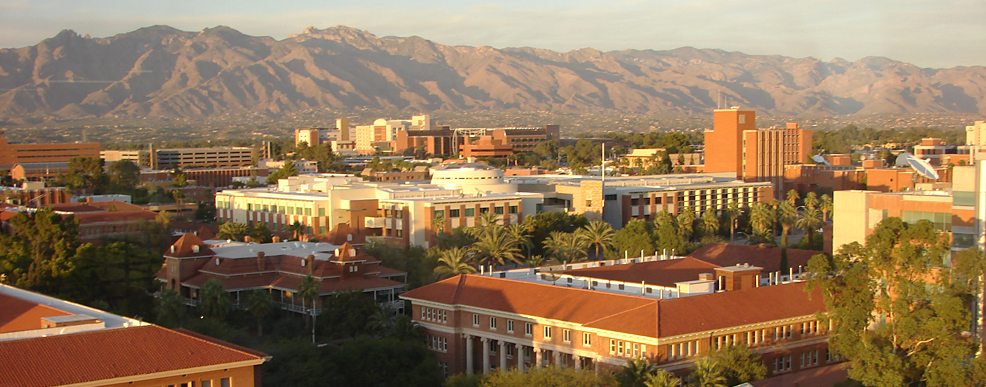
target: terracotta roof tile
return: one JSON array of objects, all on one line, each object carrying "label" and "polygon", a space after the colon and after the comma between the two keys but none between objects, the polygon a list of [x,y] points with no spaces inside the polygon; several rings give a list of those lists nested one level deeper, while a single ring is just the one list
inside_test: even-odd
[{"label": "terracotta roof tile", "polygon": [[248,352],[236,349],[214,339],[207,340],[152,325],[137,327],[113,329],[0,342],[0,385],[28,387],[60,385],[100,381],[115,378],[151,374],[207,366],[249,361],[263,362],[255,351]]},{"label": "terracotta roof tile", "polygon": [[686,257],[681,259],[677,259],[600,267],[583,269],[569,270],[562,272],[570,275],[633,283],[645,282],[647,284],[674,287],[676,282],[697,280],[699,275],[703,273],[715,273],[714,269],[720,266],[692,258]]},{"label": "terracotta roof tile", "polygon": [[[182,258],[182,257],[205,256],[215,255],[202,240],[193,234],[189,233],[182,235],[171,247],[175,250],[166,252],[164,256]],[[193,252],[193,246],[199,246],[199,252]]]},{"label": "terracotta roof tile", "polygon": [[672,299],[662,300],[659,318],[660,324],[659,333],[664,337],[696,332],[728,328],[735,326],[815,314],[825,309],[821,294],[817,291],[810,296],[804,290],[805,283],[790,283],[781,285],[759,287],[751,289]]},{"label": "terracotta roof tile", "polygon": [[597,328],[651,337],[665,337],[809,315],[824,310],[823,300],[817,293],[810,298],[803,290],[804,284],[798,283],[662,300],[475,275],[461,275],[405,292],[401,297],[412,300],[422,300],[452,305],[464,305],[576,323]]},{"label": "terracotta roof tile", "polygon": [[[426,300],[450,304],[466,305],[583,324],[598,322],[605,325],[604,319],[632,309],[644,310],[648,307],[652,309],[658,300],[601,292],[539,284],[528,282],[474,275],[460,275],[437,283],[411,290],[401,295],[402,298]],[[647,336],[654,336],[654,322],[629,319],[614,329],[616,331]],[[653,310],[649,315],[654,316]]]},{"label": "terracotta roof tile", "polygon": [[[780,265],[781,249],[776,247],[767,247],[718,243],[708,244],[693,252],[688,256],[721,266],[733,266],[746,263],[763,268],[763,273],[780,271]],[[823,253],[819,251],[790,249],[786,250],[788,254],[788,265],[796,271],[799,265],[805,267],[812,256]]]},{"label": "terracotta roof tile", "polygon": [[45,317],[69,315],[72,314],[53,308],[6,295],[0,293],[0,329],[0,333],[5,333],[37,329],[41,329],[41,318]]}]

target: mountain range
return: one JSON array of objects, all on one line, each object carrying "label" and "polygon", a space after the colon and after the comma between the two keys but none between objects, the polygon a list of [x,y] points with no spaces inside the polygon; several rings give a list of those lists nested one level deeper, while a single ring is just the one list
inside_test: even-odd
[{"label": "mountain range", "polygon": [[343,26],[324,29],[310,28],[282,40],[250,36],[222,26],[195,32],[182,31],[166,26],[154,26],[105,38],[91,38],[66,30],[33,46],[0,50],[0,117],[39,116],[70,118],[115,116],[193,118],[252,113],[278,115],[310,109],[400,109],[422,111],[520,111],[666,113],[707,113],[718,106],[743,106],[768,114],[808,116],[890,113],[986,113],[986,66],[928,69],[881,57],[869,57],[854,61],[755,55],[713,49],[633,50],[603,52],[588,48],[561,53],[545,49],[448,46],[417,37],[378,37],[365,31]]}]

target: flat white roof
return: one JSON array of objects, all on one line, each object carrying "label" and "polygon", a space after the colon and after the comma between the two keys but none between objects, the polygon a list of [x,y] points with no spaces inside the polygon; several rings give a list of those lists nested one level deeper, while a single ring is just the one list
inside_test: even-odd
[{"label": "flat white roof", "polygon": [[128,327],[146,325],[150,324],[134,319],[120,316],[97,309],[33,292],[6,285],[0,284],[0,294],[2,294],[20,299],[37,304],[46,306],[76,315],[86,315],[104,322],[107,329]]}]

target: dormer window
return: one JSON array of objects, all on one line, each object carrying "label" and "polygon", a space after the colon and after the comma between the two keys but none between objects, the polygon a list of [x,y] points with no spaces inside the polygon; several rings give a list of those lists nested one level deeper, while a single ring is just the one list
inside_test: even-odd
[{"label": "dormer window", "polygon": [[199,253],[200,249],[200,246],[198,245],[193,245],[192,248],[193,253]]}]

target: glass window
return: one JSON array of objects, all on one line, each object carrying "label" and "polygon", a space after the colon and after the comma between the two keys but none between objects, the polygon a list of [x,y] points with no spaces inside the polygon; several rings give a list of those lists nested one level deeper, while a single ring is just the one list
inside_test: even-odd
[{"label": "glass window", "polygon": [[473,314],[473,325],[475,326],[479,326],[479,315],[477,314]]},{"label": "glass window", "polygon": [[509,209],[509,213],[512,214],[516,214],[520,211],[519,210],[518,206],[510,206]]},{"label": "glass window", "polygon": [[470,217],[475,216],[475,209],[473,208],[466,208],[465,211],[465,215],[466,217]]},{"label": "glass window", "polygon": [[525,323],[525,335],[529,336],[533,335],[533,327],[532,323]]},{"label": "glass window", "polygon": [[449,212],[449,217],[452,218],[456,218],[460,217],[460,210],[458,209],[450,209]]},{"label": "glass window", "polygon": [[490,209],[486,207],[481,207],[480,209],[480,213],[483,214],[488,213]]},{"label": "glass window", "polygon": [[220,387],[230,387],[230,378],[223,378],[221,379],[220,380]]},{"label": "glass window", "polygon": [[434,213],[434,218],[444,217],[444,210],[435,210]]},{"label": "glass window", "polygon": [[583,345],[586,346],[591,346],[591,333],[585,332],[583,334]]},{"label": "glass window", "polygon": [[504,209],[502,206],[499,206],[495,207],[495,214],[504,214]]},{"label": "glass window", "polygon": [[325,208],[319,208],[318,211],[318,216],[325,216]]},{"label": "glass window", "polygon": [[966,249],[974,246],[974,234],[967,234],[953,233],[952,235],[953,239],[952,244],[952,248]]},{"label": "glass window", "polygon": [[617,200],[617,195],[615,194],[606,194],[604,200],[609,201],[613,201]]},{"label": "glass window", "polygon": [[958,206],[975,206],[975,192],[953,191],[953,205]]},{"label": "glass window", "polygon": [[507,331],[510,333],[514,332],[514,321],[512,320],[507,320]]},{"label": "glass window", "polygon": [[311,208],[305,208],[304,211],[304,215],[307,216],[311,216],[312,213]]}]

